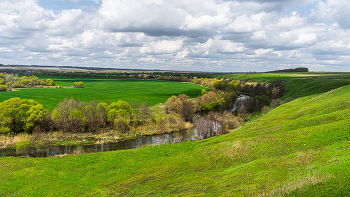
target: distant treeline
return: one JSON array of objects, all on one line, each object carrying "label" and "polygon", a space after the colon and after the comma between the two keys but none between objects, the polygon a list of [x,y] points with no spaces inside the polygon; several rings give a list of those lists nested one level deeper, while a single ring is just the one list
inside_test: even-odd
[{"label": "distant treeline", "polygon": [[183,82],[189,82],[193,79],[200,78],[210,78],[213,74],[201,73],[185,73],[167,72],[163,73],[155,72],[149,72],[127,73],[116,72],[104,73],[105,72],[98,73],[94,72],[94,73],[89,72],[71,71],[44,70],[27,70],[5,69],[0,70],[5,73],[14,73],[20,75],[25,75],[29,76],[33,75],[38,76],[57,76],[80,77],[87,77],[110,78],[126,78],[137,79],[160,80],[172,81]]},{"label": "distant treeline", "polygon": [[301,67],[297,68],[291,69],[287,69],[272,71],[268,71],[271,73],[286,72],[309,72],[309,69],[305,67]]}]

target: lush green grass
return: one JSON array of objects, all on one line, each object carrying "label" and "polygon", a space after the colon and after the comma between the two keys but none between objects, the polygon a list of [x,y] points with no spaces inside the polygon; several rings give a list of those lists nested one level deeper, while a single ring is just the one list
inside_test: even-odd
[{"label": "lush green grass", "polygon": [[260,118],[250,122],[241,128],[229,134],[200,141],[169,145],[157,146],[131,150],[92,154],[66,156],[62,158],[55,157],[49,158],[0,158],[0,195],[17,196],[74,196],[78,195],[89,196],[104,196],[117,195],[134,196],[138,195],[149,196],[213,196],[217,195],[226,196],[256,196],[268,194],[272,196],[345,196],[350,194],[350,142],[350,86],[346,86],[323,94],[304,97],[282,105]]},{"label": "lush green grass", "polygon": [[120,99],[127,102],[130,100],[147,101],[150,106],[154,105],[158,103],[164,103],[167,99],[173,95],[186,94],[191,97],[196,97],[201,94],[202,87],[198,85],[186,83],[163,81],[140,80],[134,79],[115,79],[93,78],[58,77],[49,76],[51,77],[40,76],[44,79],[50,78],[53,79],[58,86],[73,86],[73,83],[79,81],[83,81],[85,88],[68,88],[58,89],[44,88],[22,89],[16,91],[6,92],[0,92],[0,102],[15,97],[19,97],[23,99],[33,99],[38,102],[43,104],[45,108],[54,109],[57,105],[57,104],[65,98],[72,98],[89,101],[95,99],[98,101],[116,101]]}]

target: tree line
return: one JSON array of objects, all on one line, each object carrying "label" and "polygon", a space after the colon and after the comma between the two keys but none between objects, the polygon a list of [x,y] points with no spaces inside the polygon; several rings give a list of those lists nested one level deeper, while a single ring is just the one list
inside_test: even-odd
[{"label": "tree line", "polygon": [[86,132],[100,132],[107,129],[117,130],[122,133],[140,133],[152,130],[152,133],[161,133],[181,130],[185,129],[185,122],[179,116],[169,115],[161,115],[153,116],[152,112],[147,102],[141,103],[137,101],[133,101],[127,102],[120,100],[116,102],[98,102],[95,100],[88,102],[72,99],[65,99],[59,103],[57,107],[52,111],[43,108],[43,105],[31,99],[30,100],[17,98],[12,98],[0,103],[0,133],[5,134],[13,134],[39,132],[61,131],[73,133]]},{"label": "tree line", "polygon": [[24,76],[18,77],[18,75],[8,74],[4,73],[0,73],[0,91],[10,91],[14,88],[27,88],[34,87],[39,85],[44,86],[54,86],[55,84],[55,82],[51,79],[42,80],[35,76],[34,75],[30,76]]},{"label": "tree line", "polygon": [[299,67],[297,68],[285,69],[281,70],[269,71],[272,73],[287,72],[309,72],[309,69],[305,67]]}]

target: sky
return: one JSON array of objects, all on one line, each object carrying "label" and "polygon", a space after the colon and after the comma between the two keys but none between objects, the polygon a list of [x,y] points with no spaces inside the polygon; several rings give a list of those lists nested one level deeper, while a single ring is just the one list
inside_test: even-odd
[{"label": "sky", "polygon": [[300,67],[306,67],[313,71],[350,71],[350,0],[219,0],[178,0],[174,1],[158,0],[0,0],[0,64],[98,67],[128,69],[148,69],[217,72],[258,72]]}]

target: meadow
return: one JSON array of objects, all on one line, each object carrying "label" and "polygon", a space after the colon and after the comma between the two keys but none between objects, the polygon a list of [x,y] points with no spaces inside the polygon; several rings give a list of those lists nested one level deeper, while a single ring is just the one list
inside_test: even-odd
[{"label": "meadow", "polygon": [[[350,168],[349,164],[350,156],[349,142],[350,138],[350,85],[339,87],[349,80],[345,77],[335,82],[328,80],[319,80],[315,87],[325,87],[314,91],[312,95],[306,91],[298,92],[298,77],[294,77],[293,86],[287,86],[287,90],[294,93],[299,98],[278,107],[261,117],[253,120],[240,128],[228,134],[198,141],[147,147],[131,150],[47,158],[0,158],[0,196],[7,196],[162,196],[315,196],[347,196],[350,192]],[[335,90],[328,91],[332,86],[338,86]],[[313,85],[312,80],[304,80]]]},{"label": "meadow", "polygon": [[82,81],[85,88],[42,88],[20,89],[14,91],[4,92],[0,92],[0,102],[15,97],[19,97],[22,99],[33,99],[39,103],[43,104],[44,108],[53,109],[57,106],[57,104],[65,98],[70,98],[79,99],[83,101],[90,101],[94,99],[98,101],[105,101],[107,100],[111,102],[121,100],[125,101],[136,100],[142,102],[147,102],[151,106],[160,103],[164,103],[167,99],[173,95],[186,94],[191,98],[196,97],[201,94],[201,89],[208,89],[195,84],[166,81],[162,81],[130,79],[117,79],[95,78],[87,78],[56,76],[37,76],[41,79],[45,79],[49,78],[55,81],[57,86],[64,86],[68,87],[73,86],[73,82]]}]

